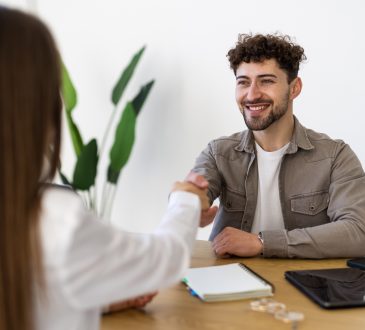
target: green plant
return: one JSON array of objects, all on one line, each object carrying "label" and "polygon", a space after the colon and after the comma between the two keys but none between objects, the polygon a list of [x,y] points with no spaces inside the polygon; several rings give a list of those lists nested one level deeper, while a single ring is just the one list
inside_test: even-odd
[{"label": "green plant", "polygon": [[98,144],[96,139],[92,138],[88,143],[84,143],[79,129],[73,119],[72,113],[77,103],[77,93],[65,65],[63,65],[62,72],[62,92],[66,118],[75,154],[77,159],[75,166],[72,180],[70,180],[59,170],[60,176],[63,183],[72,186],[75,190],[79,191],[87,206],[101,217],[108,218],[110,214],[113,203],[116,188],[120,175],[121,171],[126,164],[130,156],[135,138],[135,132],[136,120],[151,89],[154,83],[154,79],[142,86],[140,90],[134,98],[126,103],[122,112],[116,128],[114,141],[109,152],[109,163],[100,201],[98,201],[97,194],[96,180],[99,161],[102,158],[105,151],[107,138],[116,115],[119,111],[119,104],[125,90],[146,47],[142,47],[132,58],[130,62],[123,71],[112,91],[111,99],[114,106],[114,110],[110,115],[109,121],[105,130],[100,149],[98,149]]}]

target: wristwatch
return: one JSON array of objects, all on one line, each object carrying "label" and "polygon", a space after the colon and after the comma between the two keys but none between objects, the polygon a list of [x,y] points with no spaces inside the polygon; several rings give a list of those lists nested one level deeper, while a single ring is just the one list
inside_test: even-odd
[{"label": "wristwatch", "polygon": [[262,252],[260,254],[262,257],[263,253],[264,241],[263,237],[262,232],[259,232],[257,236],[257,237],[261,243],[262,245]]},{"label": "wristwatch", "polygon": [[259,232],[257,236],[260,241],[262,245],[264,245],[264,241],[263,237],[262,232]]}]

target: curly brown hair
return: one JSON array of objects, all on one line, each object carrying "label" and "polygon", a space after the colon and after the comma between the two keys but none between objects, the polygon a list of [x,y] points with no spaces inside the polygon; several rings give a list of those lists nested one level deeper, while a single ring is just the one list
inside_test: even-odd
[{"label": "curly brown hair", "polygon": [[288,35],[270,34],[265,35],[259,34],[254,35],[250,34],[240,34],[235,48],[230,49],[227,55],[231,68],[235,74],[238,67],[242,62],[248,63],[253,62],[261,62],[267,59],[275,59],[277,62],[280,68],[286,71],[289,83],[298,76],[299,64],[307,58],[304,53],[304,49],[300,46],[294,43]]}]

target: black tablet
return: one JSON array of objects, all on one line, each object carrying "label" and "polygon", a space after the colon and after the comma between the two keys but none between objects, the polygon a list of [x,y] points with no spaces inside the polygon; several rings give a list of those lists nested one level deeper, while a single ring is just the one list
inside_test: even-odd
[{"label": "black tablet", "polygon": [[356,307],[365,306],[365,271],[355,268],[338,268],[334,269],[307,270],[293,271],[285,271],[285,278],[296,287],[311,299],[322,307],[326,309]]},{"label": "black tablet", "polygon": [[357,268],[365,270],[365,257],[361,258],[358,258],[347,260],[347,265],[350,267]]}]

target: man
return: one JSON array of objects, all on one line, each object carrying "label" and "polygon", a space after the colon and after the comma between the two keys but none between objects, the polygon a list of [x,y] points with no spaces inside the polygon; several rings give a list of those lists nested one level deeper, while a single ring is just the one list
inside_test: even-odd
[{"label": "man", "polygon": [[302,83],[298,76],[299,64],[305,57],[303,48],[293,43],[288,36],[270,35],[252,35],[242,34],[234,48],[229,51],[227,56],[236,78],[236,100],[248,130],[211,141],[197,159],[193,171],[203,175],[209,182],[209,196],[212,203],[219,196],[220,205],[218,210],[214,207],[202,214],[202,221],[208,222],[215,216],[214,226],[210,238],[214,250],[219,257],[227,255],[277,257],[322,258],[363,256],[365,252],[365,175],[359,160],[349,146],[342,141],[330,139],[327,135],[315,132],[302,126],[293,114],[293,101],[301,93]]}]

